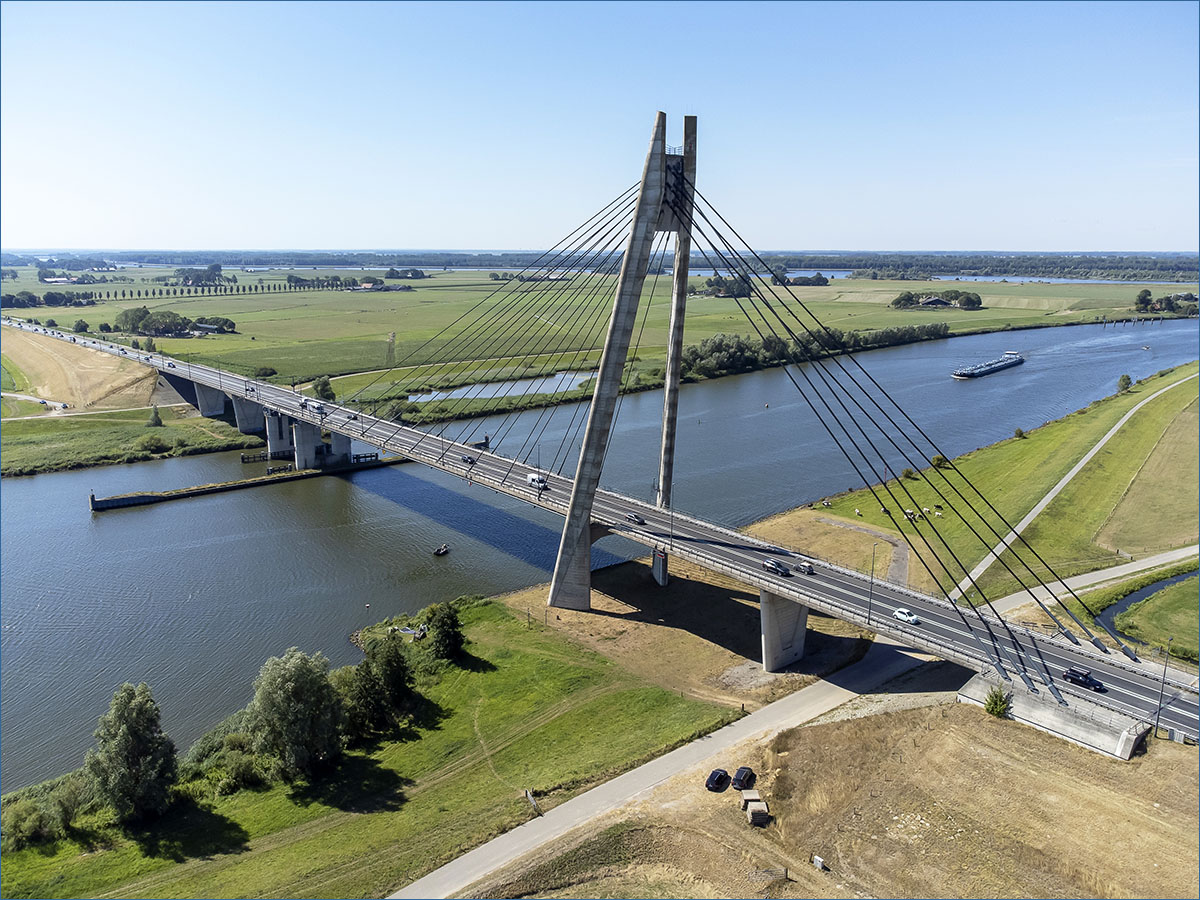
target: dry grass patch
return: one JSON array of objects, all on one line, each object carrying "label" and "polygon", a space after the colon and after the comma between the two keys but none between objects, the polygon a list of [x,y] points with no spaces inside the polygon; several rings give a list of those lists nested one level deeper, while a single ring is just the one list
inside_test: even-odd
[{"label": "dry grass patch", "polygon": [[59,402],[66,402],[74,409],[116,409],[148,406],[157,378],[156,371],[127,359],[119,358],[75,344],[13,328],[4,328],[3,333],[4,353],[19,367],[29,381],[32,393]]},{"label": "dry grass patch", "polygon": [[594,572],[591,611],[546,609],[547,585],[540,585],[503,596],[503,601],[519,615],[562,632],[616,662],[619,666],[668,690],[731,706],[744,705],[749,711],[811,683],[818,678],[862,657],[869,645],[869,633],[851,624],[811,612],[805,658],[784,673],[770,674],[762,671],[758,596],[732,580],[672,558],[670,585],[662,589],[653,581],[647,560],[634,561]]}]

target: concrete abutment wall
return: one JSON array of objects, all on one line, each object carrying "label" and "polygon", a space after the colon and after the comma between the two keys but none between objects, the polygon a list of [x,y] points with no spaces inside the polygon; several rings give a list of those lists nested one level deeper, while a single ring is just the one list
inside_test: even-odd
[{"label": "concrete abutment wall", "polygon": [[802,658],[804,654],[809,607],[761,588],[760,593],[760,619],[763,667],[766,672],[778,672]]}]

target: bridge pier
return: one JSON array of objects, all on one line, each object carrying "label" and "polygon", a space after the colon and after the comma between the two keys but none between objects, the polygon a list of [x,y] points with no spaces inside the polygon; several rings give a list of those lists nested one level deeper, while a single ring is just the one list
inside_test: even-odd
[{"label": "bridge pier", "polygon": [[196,399],[196,407],[202,416],[210,417],[219,416],[224,413],[227,397],[225,393],[217,389],[195,382],[194,387]]},{"label": "bridge pier", "polygon": [[240,433],[247,434],[260,433],[264,431],[266,427],[263,407],[259,403],[241,397],[230,395],[233,405],[236,425]]},{"label": "bridge pier", "polygon": [[302,421],[294,421],[292,427],[292,434],[294,446],[294,466],[297,471],[316,468],[320,465],[324,452],[324,445],[321,439],[321,430],[318,426]]},{"label": "bridge pier", "polygon": [[806,638],[809,607],[762,589],[760,593],[760,620],[763,668],[768,672],[778,672],[803,657]]},{"label": "bridge pier", "polygon": [[295,446],[292,435],[292,419],[273,410],[269,410],[264,417],[268,454],[282,453],[293,454]]},{"label": "bridge pier", "polygon": [[351,463],[351,440],[349,436],[335,432],[331,432],[330,448],[326,457],[327,464],[334,465],[342,465]]},{"label": "bridge pier", "polygon": [[612,532],[607,527],[590,522],[582,540],[571,555],[569,567],[555,570],[555,586],[557,590],[550,595],[547,606],[578,610],[589,610],[591,585],[591,544]]}]

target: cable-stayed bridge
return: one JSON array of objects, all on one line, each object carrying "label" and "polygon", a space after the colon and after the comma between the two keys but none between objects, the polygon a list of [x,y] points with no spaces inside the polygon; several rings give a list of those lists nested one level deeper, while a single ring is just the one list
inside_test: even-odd
[{"label": "cable-stayed bridge", "polygon": [[[760,589],[763,665],[772,672],[802,658],[809,609],[851,621],[933,655],[963,664],[1043,703],[1039,726],[1104,751],[1127,755],[1138,733],[1126,720],[1159,721],[1179,735],[1198,737],[1196,691],[1175,674],[1149,667],[1110,632],[1121,653],[1108,648],[1068,607],[1037,599],[1035,588],[1062,580],[1021,537],[997,561],[1026,589],[1058,629],[1049,635],[1008,623],[995,613],[969,571],[975,560],[946,538],[921,498],[936,496],[939,513],[956,517],[988,552],[1012,526],[952,463],[932,464],[938,447],[847,351],[870,345],[871,336],[844,335],[819,323],[779,273],[773,273],[695,188],[695,119],[686,119],[682,148],[665,146],[665,117],[659,113],[640,184],[630,188],[544,256],[538,265],[504,282],[437,335],[410,349],[372,383],[401,372],[404,384],[472,383],[444,412],[476,415],[504,405],[503,380],[536,363],[561,368],[597,368],[591,404],[544,407],[518,450],[501,454],[512,411],[482,441],[476,439],[482,418],[458,425],[455,437],[403,422],[414,415],[405,390],[382,416],[369,385],[336,403],[315,400],[274,384],[215,368],[100,342],[94,348],[154,366],[206,415],[222,414],[231,400],[239,429],[264,432],[272,455],[291,454],[298,469],[350,459],[350,440],[359,440],[562,515],[566,519],[548,603],[554,607],[590,608],[590,545],[607,534],[617,534],[651,548],[653,576],[665,585],[669,557],[677,556]],[[757,335],[756,354],[783,369],[817,419],[937,583],[945,572],[974,586],[973,604],[925,595],[754,539],[720,525],[674,511],[671,505],[678,384],[687,359],[682,340],[692,245],[732,305],[740,309]],[[599,489],[599,479],[623,390],[631,386],[648,302],[647,275],[664,270],[667,237],[675,236],[661,443],[655,504]],[[571,415],[567,435],[544,467],[531,451],[553,415]],[[1061,678],[1072,667],[1089,670],[1108,690],[1098,694]],[[719,368],[735,367],[745,342],[716,346]],[[922,495],[887,474],[909,466],[920,472]],[[909,610],[915,622],[895,618],[897,609]]]}]

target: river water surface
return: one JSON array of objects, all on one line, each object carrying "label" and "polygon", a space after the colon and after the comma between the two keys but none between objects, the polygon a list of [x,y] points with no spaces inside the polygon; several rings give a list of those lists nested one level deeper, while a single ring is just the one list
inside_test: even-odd
[{"label": "river water surface", "polygon": [[[0,788],[7,791],[78,767],[115,689],[123,682],[149,682],[163,711],[164,726],[181,748],[249,700],[262,661],[291,647],[323,651],[336,666],[358,661],[347,635],[363,625],[465,593],[491,594],[549,580],[562,519],[457,478],[410,464],[99,514],[89,513],[86,496],[172,488],[257,474],[263,465],[242,466],[236,452],[4,480],[0,489]],[[1077,326],[970,336],[875,351],[858,358],[950,456],[1040,425],[1113,392],[1121,373],[1137,379],[1198,357],[1195,320],[1123,327]],[[736,526],[860,484],[780,369],[682,387],[675,487],[675,508]],[[653,391],[623,397],[602,486],[652,500],[663,395]],[[500,435],[499,452],[574,470],[557,452],[575,406],[559,407],[536,445],[521,446],[542,411],[448,426],[447,434]],[[1025,353],[1027,364],[971,382],[953,381],[948,373],[958,366],[993,358],[1010,349]],[[613,537],[596,545],[595,566],[638,553],[641,549]],[[438,559],[430,550],[445,541],[454,549]]]}]

